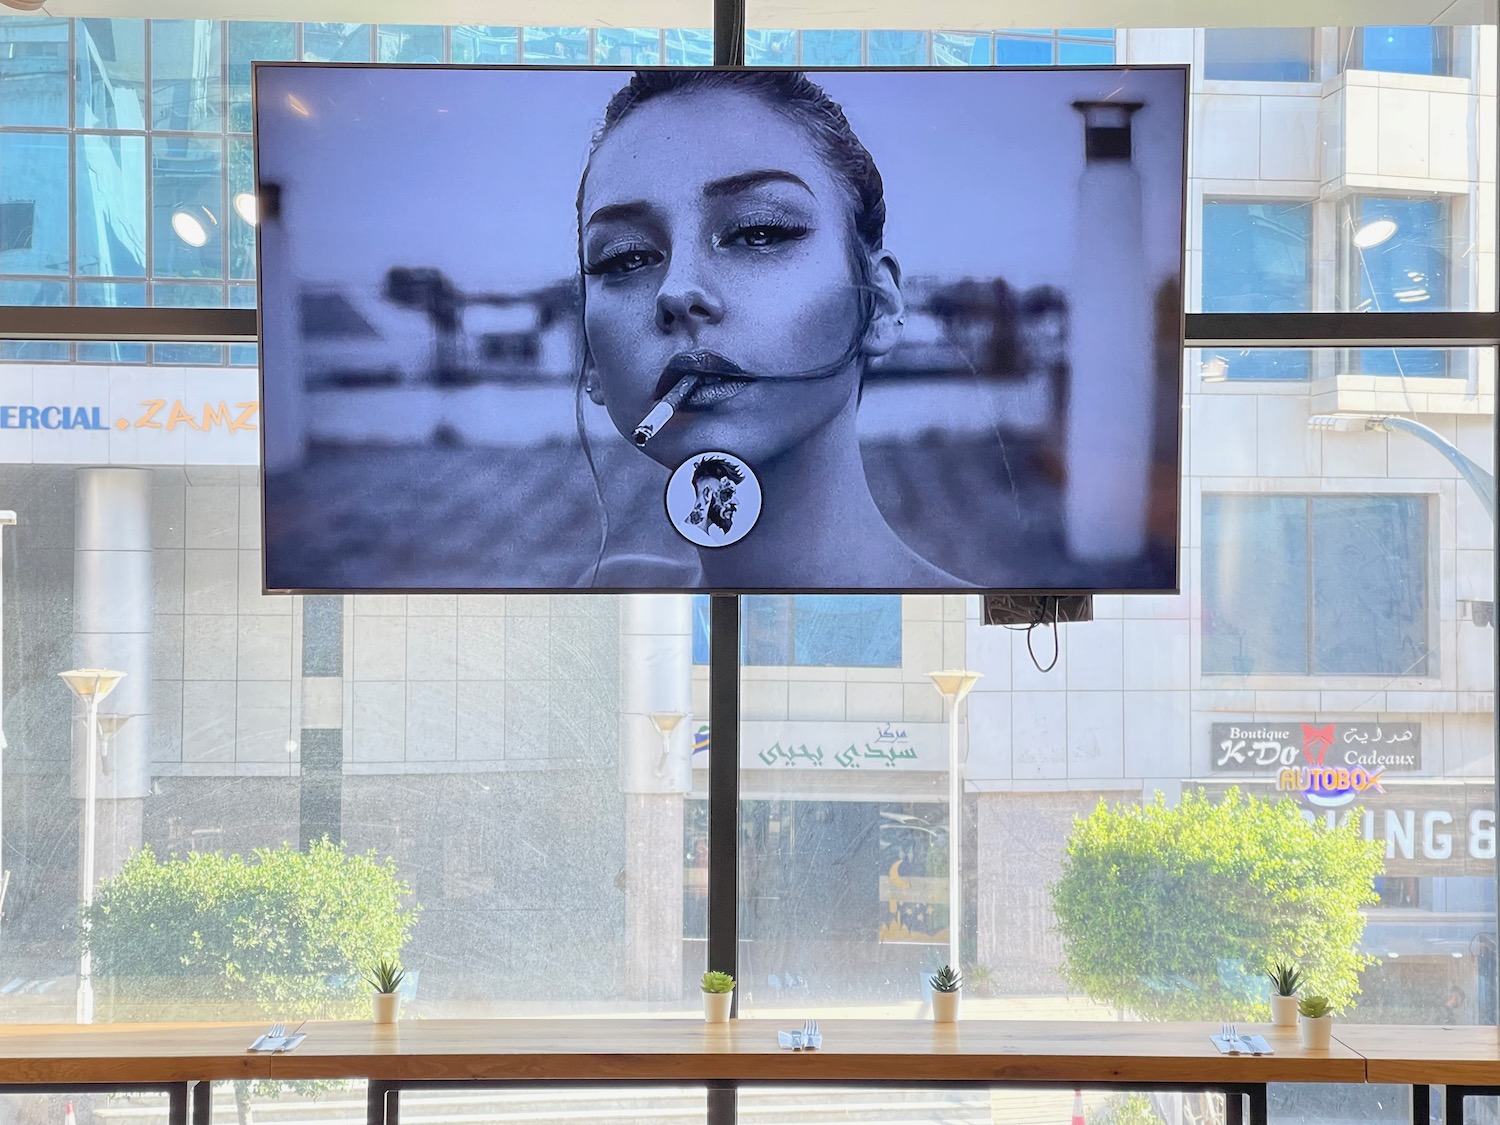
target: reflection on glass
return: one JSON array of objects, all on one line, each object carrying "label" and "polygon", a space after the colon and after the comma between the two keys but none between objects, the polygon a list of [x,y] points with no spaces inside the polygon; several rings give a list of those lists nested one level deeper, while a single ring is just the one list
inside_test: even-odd
[{"label": "reflection on glass", "polygon": [[525,27],[523,31],[523,62],[540,64],[583,65],[589,63],[589,35],[587,27]]},{"label": "reflection on glass", "polygon": [[302,59],[310,61],[364,62],[372,60],[371,25],[359,23],[310,22],[302,24]]},{"label": "reflection on glass", "polygon": [[[152,305],[159,307],[219,308],[224,306],[225,293],[223,285],[185,283],[155,283],[152,288]],[[153,362],[161,364],[191,365],[222,365],[225,361],[224,349],[221,345],[203,344],[155,344],[153,348]]]},{"label": "reflection on glass", "polygon": [[440,27],[381,24],[377,29],[376,62],[429,63],[442,63],[444,54],[444,29]]},{"label": "reflection on glass", "polygon": [[75,50],[74,89],[75,125],[80,128],[145,129],[145,20],[88,18],[74,21]]},{"label": "reflection on glass", "polygon": [[1429,26],[1373,26],[1355,29],[1351,49],[1350,69],[1358,69],[1422,75],[1443,76],[1457,74],[1453,50],[1455,29]]},{"label": "reflection on glass", "polygon": [[61,134],[0,133],[0,184],[4,185],[0,203],[0,274],[65,274],[69,273],[68,200],[68,136]]},{"label": "reflection on glass", "polygon": [[[1294,312],[1310,310],[1312,294],[1311,203],[1299,201],[1242,201],[1205,199],[1203,208],[1202,309],[1206,312]],[[1216,377],[1236,379],[1299,380],[1309,377],[1310,352],[1285,348],[1214,352],[1225,365]]]},{"label": "reflection on glass", "polygon": [[[228,350],[230,365],[254,367],[258,362],[258,347],[254,344],[231,344]],[[256,308],[256,288],[252,285],[230,285],[229,290],[229,307],[234,308]]]},{"label": "reflection on glass", "polygon": [[295,57],[295,25],[289,23],[236,21],[227,24],[228,39],[229,131],[248,133],[251,129],[251,62],[258,60],[289,60]]},{"label": "reflection on glass", "polygon": [[68,126],[68,20],[33,18],[9,19],[0,24],[0,125],[64,127]]},{"label": "reflection on glass", "polygon": [[452,61],[458,63],[501,64],[512,64],[518,61],[520,29],[513,27],[496,27],[476,25],[457,25],[451,29],[452,47]]},{"label": "reflection on glass", "polygon": [[220,277],[223,273],[225,210],[223,203],[222,140],[156,136],[152,142],[153,273],[157,276],[178,277]]},{"label": "reflection on glass", "polygon": [[713,33],[711,29],[665,29],[663,33],[666,45],[666,64],[672,66],[707,66],[713,63]]},{"label": "reflection on glass", "polygon": [[926,66],[928,53],[927,37],[924,33],[911,31],[869,31],[867,35],[868,66]]},{"label": "reflection on glass", "polygon": [[1213,80],[1304,82],[1314,79],[1314,31],[1309,28],[1209,28],[1204,33],[1204,77]]},{"label": "reflection on glass", "polygon": [[229,269],[228,276],[232,279],[254,279],[256,269],[254,224],[257,214],[254,193],[253,164],[253,147],[249,140],[230,139],[228,143],[229,171],[228,187],[230,203],[227,216]]},{"label": "reflection on glass", "polygon": [[986,34],[978,34],[951,32],[934,32],[932,37],[933,65],[954,66],[990,66],[990,55],[991,37]]},{"label": "reflection on glass", "polygon": [[1053,63],[1053,41],[1049,39],[1023,38],[1005,35],[995,37],[995,65],[1013,66],[1049,65]]},{"label": "reflection on glass", "polygon": [[601,65],[643,66],[660,65],[662,52],[659,32],[654,29],[602,28],[596,31],[594,62]]},{"label": "reflection on glass", "polygon": [[76,190],[75,199],[77,274],[120,277],[140,277],[146,273],[146,141],[142,136],[81,134],[74,137]]},{"label": "reflection on glass", "polygon": [[[69,304],[68,285],[67,281],[42,281],[32,280],[6,281],[0,280],[0,304],[34,306],[61,306]],[[66,362],[69,358],[69,344],[65,342],[39,341],[0,341],[0,358],[21,362]],[[0,206],[0,216],[4,207]]]},{"label": "reflection on glass", "polygon": [[797,32],[790,30],[747,30],[746,35],[746,62],[752,66],[797,66]]},{"label": "reflection on glass", "polygon": [[152,126],[157,129],[202,132],[222,131],[223,123],[221,23],[213,20],[152,20],[151,24]]}]

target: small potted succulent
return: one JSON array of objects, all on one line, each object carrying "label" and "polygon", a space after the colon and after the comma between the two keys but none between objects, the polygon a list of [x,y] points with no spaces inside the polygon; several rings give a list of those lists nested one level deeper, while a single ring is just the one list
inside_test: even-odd
[{"label": "small potted succulent", "polygon": [[705,1023],[729,1023],[735,980],[729,973],[706,971],[703,976],[700,985],[704,1002]]},{"label": "small potted succulent", "polygon": [[928,979],[932,990],[932,1008],[934,1021],[940,1023],[956,1023],[959,1017],[962,982],[961,974],[949,965],[945,965]]},{"label": "small potted succulent", "polygon": [[1296,1026],[1298,1013],[1297,994],[1306,982],[1306,976],[1300,968],[1285,962],[1276,962],[1267,974],[1271,987],[1270,1005],[1273,1025],[1280,1027]]},{"label": "small potted succulent", "polygon": [[1301,1043],[1304,1048],[1310,1050],[1326,1050],[1330,1048],[1333,1019],[1331,1002],[1327,998],[1319,996],[1306,996],[1299,1001],[1298,1008],[1300,1016],[1299,1030]]},{"label": "small potted succulent", "polygon": [[382,958],[376,965],[365,973],[365,979],[373,988],[372,1003],[373,1022],[380,1024],[394,1024],[397,1020],[400,997],[398,990],[407,973],[396,961]]}]

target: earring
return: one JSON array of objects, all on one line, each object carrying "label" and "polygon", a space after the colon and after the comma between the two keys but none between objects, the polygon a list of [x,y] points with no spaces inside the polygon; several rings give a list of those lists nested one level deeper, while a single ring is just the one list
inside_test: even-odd
[{"label": "earring", "polygon": [[905,322],[905,316],[901,316],[896,319],[896,324],[904,326]]}]

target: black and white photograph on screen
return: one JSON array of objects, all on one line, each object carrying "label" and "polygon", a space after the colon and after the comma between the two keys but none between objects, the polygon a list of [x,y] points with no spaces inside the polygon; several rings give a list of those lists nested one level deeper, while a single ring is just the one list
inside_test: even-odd
[{"label": "black and white photograph on screen", "polygon": [[660,70],[257,65],[256,77],[266,588],[276,590],[1174,590],[1177,586],[1186,70],[1177,67],[932,71]]}]

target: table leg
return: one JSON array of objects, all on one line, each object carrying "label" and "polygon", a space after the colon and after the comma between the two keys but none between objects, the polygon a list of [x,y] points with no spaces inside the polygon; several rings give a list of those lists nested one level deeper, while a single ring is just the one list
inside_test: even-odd
[{"label": "table leg", "polygon": [[1444,1125],[1462,1125],[1464,1118],[1464,1106],[1466,1090],[1464,1087],[1450,1085],[1445,1088],[1445,1106]]},{"label": "table leg", "polygon": [[1237,1088],[1229,1088],[1224,1091],[1226,1102],[1226,1125],[1244,1125],[1244,1100],[1243,1091]]},{"label": "table leg", "polygon": [[168,1088],[168,1119],[169,1125],[189,1125],[189,1091],[192,1083],[188,1082],[171,1083]]},{"label": "table leg", "polygon": [[1412,1125],[1430,1125],[1431,1087],[1425,1084],[1419,1084],[1412,1087]]},{"label": "table leg", "polygon": [[1250,1125],[1268,1125],[1268,1088],[1266,1084],[1257,1084],[1248,1088],[1246,1094],[1249,1104],[1249,1119]]},{"label": "table leg", "polygon": [[367,1125],[387,1125],[388,1117],[388,1084],[371,1079],[367,1084]]},{"label": "table leg", "polygon": [[189,1084],[189,1100],[190,1116],[192,1125],[212,1125],[212,1083],[208,1081],[197,1081]]}]

